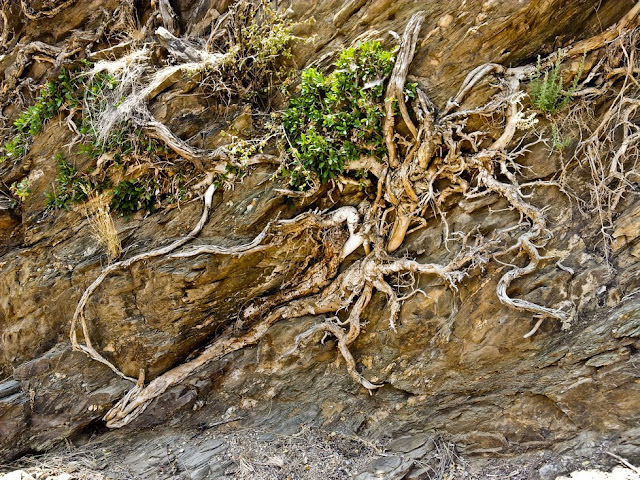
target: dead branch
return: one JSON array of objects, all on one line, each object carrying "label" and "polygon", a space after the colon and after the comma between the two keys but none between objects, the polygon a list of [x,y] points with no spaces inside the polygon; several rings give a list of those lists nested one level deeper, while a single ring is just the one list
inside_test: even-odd
[{"label": "dead branch", "polygon": [[409,67],[414,55],[419,33],[424,19],[424,12],[419,12],[412,16],[407,25],[404,32],[394,68],[389,80],[385,96],[385,120],[384,124],[385,140],[389,157],[389,165],[393,168],[397,168],[397,158],[396,147],[394,137],[395,124],[394,107],[396,101],[402,116],[407,126],[411,131],[414,137],[417,137],[417,131],[409,115],[404,99],[404,86]]},{"label": "dead branch", "polygon": [[41,18],[46,17],[51,18],[55,16],[61,11],[73,4],[77,0],[66,0],[61,3],[55,7],[48,10],[41,10],[35,11],[28,5],[26,0],[20,0],[22,11],[27,18],[31,20],[37,20]]},{"label": "dead branch", "polygon": [[[147,110],[141,120],[137,118],[136,123],[142,128],[149,137],[159,140],[180,156],[194,164],[200,170],[206,169],[205,165],[213,163],[215,168],[216,163],[229,161],[229,157],[224,148],[219,148],[212,150],[205,150],[192,147],[172,133],[168,127],[154,119]],[[224,173],[224,165],[217,170],[223,170],[219,173]]]},{"label": "dead branch", "polygon": [[[205,226],[208,219],[215,187],[212,183],[205,193],[203,211],[200,219],[196,226],[185,236],[164,247],[141,253],[125,260],[118,261],[106,267],[94,281],[84,292],[75,310],[70,329],[70,339],[74,349],[82,351],[95,360],[106,365],[115,373],[125,379],[135,381],[134,379],[125,375],[95,349],[91,342],[84,312],[85,307],[92,294],[111,273],[120,269],[126,268],[139,261],[166,255],[195,238]],[[82,328],[85,345],[80,344],[77,339],[76,326],[79,322]]]},{"label": "dead branch", "polygon": [[2,28],[2,33],[0,36],[0,48],[4,49],[8,47],[9,29],[9,25],[8,18],[5,11],[4,12],[4,6],[0,11],[0,15],[2,18],[3,25]]},{"label": "dead branch", "polygon": [[174,57],[184,63],[191,62],[199,62],[203,61],[203,52],[199,50],[184,40],[177,37],[166,28],[160,27],[155,31],[160,44],[166,48]]},{"label": "dead branch", "polygon": [[639,468],[635,466],[625,459],[618,455],[608,451],[605,452],[605,453],[615,459],[619,461],[619,462],[627,467],[637,474],[640,475],[640,468]]},{"label": "dead branch", "polygon": [[440,115],[444,116],[451,112],[454,108],[458,108],[468,93],[482,80],[488,75],[494,72],[499,73],[504,73],[504,67],[500,65],[492,63],[488,64],[480,65],[467,74],[464,81],[457,94],[452,99],[448,100],[444,110]]},{"label": "dead branch", "polygon": [[172,255],[168,258],[185,258],[194,256],[205,253],[209,254],[228,255],[237,255],[247,253],[251,253],[266,248],[260,245],[268,234],[272,224],[270,222],[254,240],[247,244],[241,245],[234,247],[223,247],[215,245],[207,245],[195,246],[190,249]]},{"label": "dead branch", "polygon": [[178,18],[169,1],[170,0],[158,0],[158,5],[160,13],[164,26],[171,34],[178,35],[180,34],[179,29],[179,23]]}]

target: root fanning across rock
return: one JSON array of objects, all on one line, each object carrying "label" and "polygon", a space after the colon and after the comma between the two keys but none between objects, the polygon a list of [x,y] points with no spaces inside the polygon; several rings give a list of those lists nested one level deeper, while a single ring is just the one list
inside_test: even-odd
[{"label": "root fanning across rock", "polygon": [[[86,305],[91,296],[102,283],[112,272],[129,267],[134,263],[152,258],[166,255],[197,237],[206,224],[209,217],[215,187],[212,183],[207,189],[204,195],[204,203],[202,215],[196,226],[185,236],[164,247],[141,253],[130,258],[116,262],[106,267],[94,281],[84,292],[76,308],[70,330],[70,337],[73,348],[84,352],[92,358],[107,366],[121,377],[132,381],[136,380],[123,374],[119,369],[97,352],[90,340],[89,331],[84,312]],[[79,322],[82,329],[85,345],[78,343],[76,328]]]},{"label": "root fanning across rock", "polygon": [[[226,331],[214,337],[198,356],[159,375],[145,386],[143,373],[132,390],[103,417],[110,428],[123,427],[140,415],[154,399],[207,364],[260,341],[276,322],[315,315],[317,323],[297,336],[289,356],[322,334],[335,338],[336,347],[351,378],[371,393],[384,384],[370,381],[356,369],[353,346],[366,320],[370,301],[377,291],[386,297],[389,328],[396,332],[403,303],[402,287],[417,288],[415,277],[428,277],[455,290],[488,263],[506,256],[515,261],[522,253],[528,258],[524,267],[510,265],[497,281],[496,298],[509,308],[535,316],[536,324],[524,337],[534,336],[545,318],[559,320],[566,330],[575,314],[565,299],[553,308],[508,294],[513,281],[523,281],[538,269],[554,236],[543,207],[536,204],[536,188],[563,186],[554,179],[531,182],[524,181],[518,161],[535,138],[530,131],[538,113],[533,111],[523,85],[536,66],[509,68],[493,63],[478,66],[469,73],[458,91],[440,112],[419,84],[412,100],[405,99],[405,84],[425,15],[419,12],[410,19],[403,35],[386,92],[383,130],[387,156],[379,159],[364,155],[342,171],[363,170],[371,187],[368,199],[356,206],[340,204],[325,211],[308,209],[290,219],[272,219],[252,241],[237,246],[201,245],[172,253],[200,234],[208,219],[214,187],[207,188],[201,220],[188,235],[166,246],[108,265],[84,293],[76,309],[70,333],[72,344],[122,377],[135,382],[97,352],[91,343],[84,310],[90,297],[109,274],[141,260],[164,256],[183,259],[199,255],[241,255],[284,244],[295,237],[310,241],[310,253],[280,290],[260,298],[251,298],[235,319],[228,319]],[[123,116],[199,168],[218,173],[238,162],[226,149],[205,150],[192,147],[151,116],[146,103],[184,72],[220,69],[229,56],[193,50],[189,42],[161,29],[158,33],[167,49],[176,48],[175,57],[182,63],[149,71],[145,56],[125,62],[118,61],[99,63],[94,67],[126,75],[126,67],[139,63],[141,75],[150,81],[141,91],[126,87],[124,101],[97,122],[107,132]],[[448,216],[463,200],[498,198],[513,214],[512,223],[499,230],[487,231],[480,225],[465,226],[466,231],[451,231]],[[606,123],[586,140],[598,148],[591,151],[591,161],[605,136],[610,144],[617,138],[624,139],[613,155],[607,178],[612,186],[629,172],[623,168],[626,152],[639,148],[640,135],[630,119],[640,102],[638,95],[625,100],[622,116],[627,129],[615,133]],[[421,228],[437,228],[448,250],[442,258],[426,260],[406,249],[406,236]],[[250,157],[248,163],[279,163],[279,157],[263,154]],[[608,35],[585,44],[592,50],[603,47]],[[559,53],[540,60],[540,65],[551,65]],[[405,273],[409,279],[399,286],[392,280]],[[85,344],[78,342],[76,330],[80,323]],[[298,196],[313,198],[319,189]]]}]

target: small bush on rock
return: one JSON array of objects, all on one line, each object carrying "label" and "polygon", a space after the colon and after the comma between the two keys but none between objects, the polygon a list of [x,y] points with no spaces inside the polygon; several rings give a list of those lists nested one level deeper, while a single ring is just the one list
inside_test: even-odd
[{"label": "small bush on rock", "polygon": [[292,161],[283,169],[283,173],[290,178],[291,185],[300,189],[308,188],[315,178],[324,183],[342,173],[346,164],[362,155],[382,158],[386,153],[383,129],[385,84],[392,72],[395,60],[395,50],[385,50],[379,42],[372,41],[345,50],[334,65],[332,73],[326,75],[314,68],[303,71],[300,94],[292,99],[282,118],[287,150],[293,157]]},{"label": "small bush on rock", "polygon": [[567,107],[573,100],[573,95],[577,89],[578,85],[584,66],[584,58],[577,73],[568,89],[564,91],[561,70],[562,55],[558,51],[558,55],[554,66],[542,75],[540,58],[538,58],[536,73],[531,80],[529,94],[533,104],[540,112],[551,117]]}]

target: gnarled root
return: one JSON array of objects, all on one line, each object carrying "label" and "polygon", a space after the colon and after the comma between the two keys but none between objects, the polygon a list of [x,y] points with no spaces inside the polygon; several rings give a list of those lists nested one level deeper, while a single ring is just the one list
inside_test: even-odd
[{"label": "gnarled root", "polygon": [[[84,292],[75,310],[70,329],[70,339],[74,349],[82,351],[95,360],[107,366],[118,375],[127,380],[136,381],[132,378],[127,376],[99,353],[92,345],[84,312],[88,300],[95,291],[110,274],[117,270],[126,268],[139,261],[166,255],[195,238],[206,225],[211,207],[215,187],[212,183],[205,193],[203,211],[200,219],[196,226],[185,236],[164,247],[141,253],[130,258],[116,262],[103,269],[100,274]],[[76,328],[79,322],[83,332],[85,345],[78,343]]]},{"label": "gnarled root", "polygon": [[306,331],[296,337],[294,348],[282,357],[291,354],[318,332],[328,333],[332,335],[336,338],[338,348],[346,364],[347,372],[355,382],[361,385],[371,393],[375,389],[381,388],[384,384],[373,384],[357,371],[355,360],[348,347],[348,335],[333,319],[327,319],[323,322],[315,325]]},{"label": "gnarled root", "polygon": [[[272,302],[248,306],[241,315],[245,321],[262,317],[269,311],[265,318],[250,327],[246,333],[237,336],[234,328],[230,327],[227,332],[219,337],[194,359],[170,370],[153,380],[148,386],[141,390],[134,386],[135,392],[128,396],[127,400],[119,402],[104,417],[108,427],[119,428],[131,422],[145,410],[150,402],[172,386],[182,381],[203,365],[220,359],[228,354],[256,343],[264,336],[272,325],[283,318],[295,318],[310,314],[318,314],[336,311],[341,305],[341,298],[336,289],[327,288],[322,294],[309,296],[309,293],[326,283],[328,274],[335,274],[340,261],[334,262],[343,244],[336,245],[328,244],[329,251],[326,260],[325,268],[319,267],[323,262],[315,265],[300,286],[283,298],[294,298],[287,304],[274,309]],[[339,278],[346,276],[342,274]]]},{"label": "gnarled root", "polygon": [[20,0],[22,11],[27,18],[31,20],[37,20],[43,17],[51,18],[57,15],[61,11],[73,4],[77,0],[65,0],[61,2],[56,6],[48,10],[41,10],[35,11],[27,4],[26,0]]},{"label": "gnarled root", "polygon": [[[528,255],[529,261],[525,267],[516,267],[504,274],[499,281],[496,290],[497,295],[500,302],[513,308],[519,310],[528,311],[546,317],[554,318],[561,321],[564,329],[569,327],[571,320],[571,315],[564,311],[535,304],[529,301],[521,299],[513,299],[507,295],[507,290],[512,282],[516,279],[534,272],[543,258],[538,254],[538,249],[531,241],[532,235],[530,231],[529,233],[522,235],[517,243],[512,249],[520,249]],[[540,319],[531,331],[524,335],[524,338],[529,338],[534,334],[542,323],[542,319]]]},{"label": "gnarled root", "polygon": [[[294,298],[287,303],[272,310],[273,302],[247,306],[242,315],[244,319],[263,318],[243,335],[236,335],[232,327],[219,337],[196,358],[165,373],[153,380],[148,386],[141,390],[136,386],[126,402],[120,402],[109,411],[105,417],[109,428],[119,428],[131,422],[147,408],[148,404],[171,386],[181,382],[203,365],[220,359],[232,352],[257,343],[276,322],[284,318],[293,319],[308,315],[334,313],[356,302],[345,324],[350,326],[347,332],[341,326],[330,320],[317,325],[297,338],[292,353],[305,340],[320,331],[328,332],[338,339],[338,348],[345,361],[350,376],[369,391],[381,386],[370,382],[357,371],[354,359],[348,347],[360,333],[360,317],[367,305],[376,285],[382,285],[381,278],[385,275],[406,271],[434,274],[454,284],[462,278],[462,272],[456,269],[470,262],[474,255],[461,256],[447,265],[426,264],[405,260],[397,260],[386,263],[375,251],[368,256],[353,264],[337,277],[318,294],[308,295],[326,282],[330,269],[323,275],[316,269],[312,269],[307,281],[286,296],[281,296],[282,300]],[[335,251],[328,259],[335,258],[340,249],[337,245],[331,248]],[[399,303],[391,309],[399,309]]]}]

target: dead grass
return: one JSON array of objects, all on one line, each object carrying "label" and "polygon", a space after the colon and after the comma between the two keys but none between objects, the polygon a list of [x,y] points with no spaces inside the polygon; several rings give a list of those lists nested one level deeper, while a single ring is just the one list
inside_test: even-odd
[{"label": "dead grass", "polygon": [[[51,456],[47,455],[31,456],[24,457],[14,464],[4,467],[0,465],[0,480],[6,474],[17,471],[23,472],[23,476],[11,477],[29,480],[33,479],[38,480],[107,480],[110,478],[100,472],[98,467],[91,453],[71,454],[65,455],[57,455]],[[30,477],[25,476],[24,474],[30,475]]]},{"label": "dead grass", "polygon": [[89,192],[87,202],[78,208],[87,219],[91,227],[94,238],[106,251],[111,259],[116,259],[122,254],[122,245],[112,216],[110,212],[110,197],[105,194],[97,195],[94,193]]},{"label": "dead grass", "polygon": [[313,431],[307,427],[303,427],[298,433],[291,435],[280,435],[262,432],[244,432],[228,437],[228,452],[233,464],[225,473],[231,477],[241,480],[266,480],[294,478],[333,480],[348,479],[365,469],[368,463],[382,453],[382,447],[355,437],[349,437],[335,433]]}]

